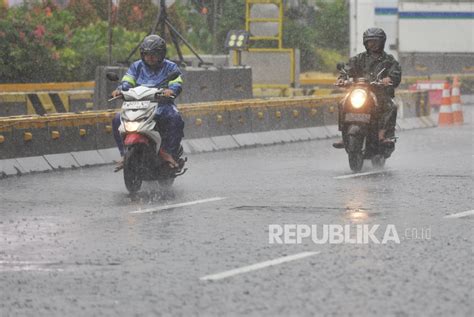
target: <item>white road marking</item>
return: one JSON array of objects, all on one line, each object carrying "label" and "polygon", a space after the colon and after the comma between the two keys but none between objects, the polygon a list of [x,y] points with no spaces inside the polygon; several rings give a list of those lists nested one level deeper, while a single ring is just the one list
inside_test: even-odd
[{"label": "white road marking", "polygon": [[374,171],[370,172],[360,173],[345,175],[334,177],[334,179],[344,179],[358,177],[362,176],[378,174],[387,172],[391,172],[393,170],[377,170],[379,171]]},{"label": "white road marking", "polygon": [[215,274],[205,276],[200,278],[200,280],[217,280],[222,279],[236,275],[253,271],[268,267],[273,266],[287,262],[296,260],[315,255],[320,253],[319,251],[317,252],[305,252],[279,258],[272,260],[266,261],[243,267]]},{"label": "white road marking", "polygon": [[0,259],[0,265],[47,265],[58,264],[56,263],[49,262],[35,261],[1,261]]},{"label": "white road marking", "polygon": [[182,203],[171,205],[162,206],[153,208],[134,211],[130,212],[130,214],[136,214],[149,213],[164,210],[181,207],[210,202],[226,199],[226,197],[216,197],[212,198]]},{"label": "white road marking", "polygon": [[54,266],[59,263],[44,262],[28,261],[0,261],[0,272],[9,272],[32,271],[42,271],[47,272],[64,271],[60,268],[49,267]]},{"label": "white road marking", "polygon": [[474,215],[474,210],[470,210],[468,211],[462,212],[454,214],[452,214],[444,216],[444,218],[459,218],[466,217],[472,215]]}]

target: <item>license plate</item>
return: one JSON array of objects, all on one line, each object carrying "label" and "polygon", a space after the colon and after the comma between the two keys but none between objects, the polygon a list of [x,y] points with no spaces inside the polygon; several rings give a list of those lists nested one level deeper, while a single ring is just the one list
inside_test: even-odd
[{"label": "license plate", "polygon": [[345,116],[345,121],[348,122],[358,122],[369,123],[371,115],[370,114],[354,113],[346,113]]},{"label": "license plate", "polygon": [[146,108],[150,107],[150,101],[135,101],[131,102],[124,102],[122,106],[123,109],[128,110],[133,110],[148,109]]}]

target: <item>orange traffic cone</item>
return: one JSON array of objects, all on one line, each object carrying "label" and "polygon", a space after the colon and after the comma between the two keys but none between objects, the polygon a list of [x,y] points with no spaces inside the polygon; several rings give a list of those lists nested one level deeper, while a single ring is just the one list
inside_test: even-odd
[{"label": "orange traffic cone", "polygon": [[463,112],[461,104],[460,93],[460,84],[458,78],[458,76],[455,76],[453,80],[452,92],[451,96],[451,100],[453,116],[453,120],[454,124],[461,125],[464,123],[463,116]]},{"label": "orange traffic cone", "polygon": [[448,126],[453,124],[453,116],[451,104],[450,90],[450,86],[448,82],[445,82],[443,87],[441,104],[439,112],[438,126]]}]

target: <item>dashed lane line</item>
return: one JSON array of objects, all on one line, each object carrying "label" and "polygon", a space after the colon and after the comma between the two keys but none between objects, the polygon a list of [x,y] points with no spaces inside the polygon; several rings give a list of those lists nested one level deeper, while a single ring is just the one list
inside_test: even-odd
[{"label": "dashed lane line", "polygon": [[334,177],[334,179],[342,179],[353,178],[363,176],[379,174],[388,172],[392,172],[394,170],[379,170],[377,171],[368,172],[362,173],[357,173],[353,174],[345,175]]},{"label": "dashed lane line", "polygon": [[199,279],[205,281],[211,281],[223,279],[240,274],[247,273],[253,271],[262,269],[268,267],[278,265],[284,263],[301,259],[311,256],[319,254],[321,252],[305,252],[279,258],[272,260],[267,261],[258,263],[251,265],[215,274],[209,275],[204,276]]},{"label": "dashed lane line", "polygon": [[474,210],[471,210],[463,212],[447,215],[443,217],[449,219],[454,218],[461,218],[474,215]]},{"label": "dashed lane line", "polygon": [[227,198],[225,197],[215,197],[213,198],[205,199],[188,202],[170,205],[161,206],[153,208],[138,210],[130,212],[130,214],[137,214],[150,213],[158,211],[166,210],[175,208],[188,206],[205,203],[223,200]]}]

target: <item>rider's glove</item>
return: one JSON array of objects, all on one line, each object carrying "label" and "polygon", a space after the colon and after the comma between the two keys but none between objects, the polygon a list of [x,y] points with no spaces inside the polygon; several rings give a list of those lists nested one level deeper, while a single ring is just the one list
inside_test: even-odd
[{"label": "rider's glove", "polygon": [[393,82],[391,78],[390,77],[386,77],[382,79],[382,82],[384,86],[388,86],[393,84]]},{"label": "rider's glove", "polygon": [[174,91],[170,89],[166,89],[163,91],[163,95],[166,97],[174,97],[175,95]]},{"label": "rider's glove", "polygon": [[127,91],[132,88],[133,88],[131,84],[129,82],[123,81],[119,87],[118,89],[123,91]]},{"label": "rider's glove", "polygon": [[118,90],[114,90],[112,93],[112,97],[114,97],[114,98],[120,95],[121,93],[121,91],[117,89]]}]

